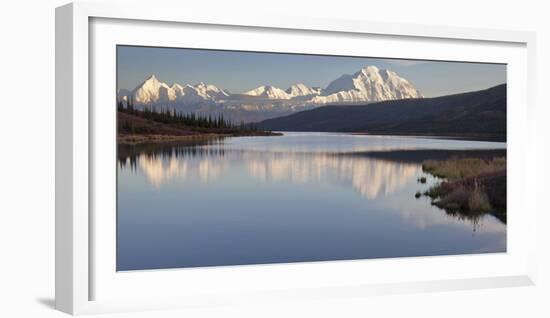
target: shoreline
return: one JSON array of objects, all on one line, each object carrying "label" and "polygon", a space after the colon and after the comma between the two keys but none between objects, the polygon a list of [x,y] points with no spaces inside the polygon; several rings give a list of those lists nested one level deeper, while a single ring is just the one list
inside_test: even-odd
[{"label": "shoreline", "polygon": [[406,137],[428,138],[431,139],[464,140],[469,141],[494,142],[499,142],[506,143],[506,136],[499,135],[495,135],[457,134],[441,135],[443,134],[419,134],[409,133],[411,134],[397,132],[395,133],[386,132],[388,133],[379,132],[375,132],[371,133],[367,132],[346,132],[353,135],[383,136]]},{"label": "shoreline", "polygon": [[[450,214],[460,214],[472,218],[489,213],[506,224],[507,215],[506,210],[506,157],[496,157],[483,159],[468,157],[466,158],[452,158],[444,160],[425,160],[422,164],[422,171],[443,180],[423,192],[424,196],[430,197],[432,204],[444,210]],[[415,197],[420,197],[422,193],[416,192]]]},{"label": "shoreline", "polygon": [[[450,140],[460,140],[486,142],[500,142],[507,143],[494,136],[494,138],[484,138],[481,136],[445,136],[439,135],[389,134],[377,133],[355,132],[320,132],[298,131],[265,131],[238,133],[230,133],[202,132],[196,131],[193,133],[181,135],[161,134],[125,134],[117,133],[117,144],[161,143],[166,142],[188,141],[197,140],[205,140],[230,137],[249,137],[282,136],[286,133],[333,133],[349,135],[368,136],[388,136],[397,137],[424,138]],[[494,148],[496,149],[483,149],[483,151],[491,150],[494,151],[505,150],[507,149]],[[395,152],[410,152],[403,150],[399,150]],[[419,148],[414,151],[422,151]],[[421,149],[427,151],[429,149]],[[382,150],[382,153],[387,152]]]},{"label": "shoreline", "polygon": [[147,134],[117,134],[117,145],[133,145],[145,143],[158,143],[179,142],[209,140],[231,137],[241,137],[264,136],[279,136],[283,135],[282,133],[266,132],[261,132],[259,133],[242,133],[244,134],[236,133],[201,133],[182,135]]},{"label": "shoreline", "polygon": [[165,113],[146,112],[137,110],[125,110],[119,109],[117,112],[117,145],[129,144],[131,145],[147,143],[183,142],[187,141],[206,140],[229,137],[252,136],[274,136],[283,134],[259,130],[252,126],[236,126],[228,123],[221,118],[215,119],[203,117],[194,117],[186,118]]},{"label": "shoreline", "polygon": [[169,135],[149,134],[145,135],[139,134],[133,134],[117,135],[117,145],[133,145],[143,143],[156,143],[173,142],[182,141],[205,140],[221,138],[228,137],[231,135],[223,134],[213,134],[201,134],[179,135]]}]

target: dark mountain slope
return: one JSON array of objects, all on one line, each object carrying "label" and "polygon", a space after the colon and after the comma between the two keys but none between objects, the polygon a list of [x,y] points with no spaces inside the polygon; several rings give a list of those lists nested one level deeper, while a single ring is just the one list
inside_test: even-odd
[{"label": "dark mountain slope", "polygon": [[466,137],[505,140],[506,134],[506,84],[498,86],[485,90],[432,98],[396,100],[377,103],[360,106],[326,106],[282,117],[262,121],[259,125],[262,129],[286,131],[322,131],[345,132],[361,132],[378,134],[433,135]]}]

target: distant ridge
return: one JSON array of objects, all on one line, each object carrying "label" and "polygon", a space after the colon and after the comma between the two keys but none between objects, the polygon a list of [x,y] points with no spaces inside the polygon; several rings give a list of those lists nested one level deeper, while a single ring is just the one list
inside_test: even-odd
[{"label": "distant ridge", "polygon": [[321,107],[292,114],[287,116],[270,119],[260,122],[259,126],[263,129],[278,131],[314,131],[353,132],[375,134],[430,135],[473,137],[477,139],[506,140],[506,83],[484,90],[432,98],[422,98],[393,100],[359,106],[346,106],[338,105]]}]

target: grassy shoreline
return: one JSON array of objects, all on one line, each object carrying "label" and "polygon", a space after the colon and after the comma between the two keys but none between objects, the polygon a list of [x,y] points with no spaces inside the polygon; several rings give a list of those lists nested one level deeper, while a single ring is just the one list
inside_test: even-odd
[{"label": "grassy shoreline", "polygon": [[183,141],[181,142],[200,140],[208,140],[221,138],[225,137],[229,137],[230,135],[215,134],[211,133],[212,134],[205,134],[183,135],[169,135],[147,134],[119,134],[117,137],[117,143],[120,145],[126,144],[127,145],[132,145],[144,143],[165,143]]},{"label": "grassy shoreline", "polygon": [[438,160],[425,160],[422,166],[423,171],[439,178],[443,178],[443,181],[427,190],[424,194],[432,199],[432,204],[441,208],[450,213],[459,213],[469,217],[475,217],[485,213],[492,214],[506,224],[506,157],[496,157],[491,159],[469,158]]},{"label": "grassy shoreline", "polygon": [[466,140],[475,141],[502,142],[506,142],[506,135],[498,134],[482,134],[450,133],[446,134],[442,133],[428,134],[430,133],[416,133],[398,132],[394,133],[388,132],[370,132],[354,131],[348,133],[358,135],[387,136],[392,136],[399,137],[397,136],[408,137],[416,137],[436,139]]},{"label": "grassy shoreline", "polygon": [[209,133],[200,133],[184,135],[147,134],[119,134],[117,136],[117,144],[122,145],[126,144],[128,145],[132,145],[144,143],[159,143],[182,142],[195,141],[208,140],[212,140],[229,137],[263,136],[280,136],[280,133],[259,133],[253,134]]}]

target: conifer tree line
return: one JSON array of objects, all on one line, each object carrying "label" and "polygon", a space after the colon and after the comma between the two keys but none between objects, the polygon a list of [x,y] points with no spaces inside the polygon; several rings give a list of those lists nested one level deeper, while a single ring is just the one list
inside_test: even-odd
[{"label": "conifer tree line", "polygon": [[142,111],[135,108],[132,98],[129,96],[125,104],[122,100],[118,100],[117,105],[117,109],[118,111],[130,114],[151,120],[157,122],[168,124],[183,125],[190,127],[226,129],[235,130],[258,130],[256,124],[246,124],[243,122],[236,124],[229,120],[224,118],[223,113],[219,113],[217,116],[207,115],[199,115],[195,113],[186,113],[166,108],[158,109],[154,107],[145,107]]}]

